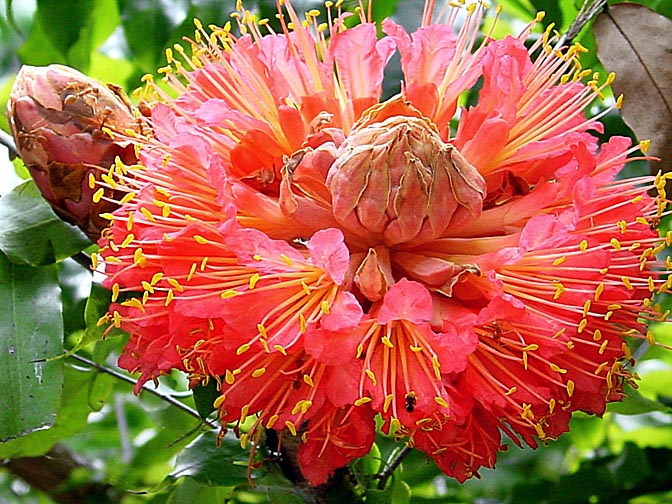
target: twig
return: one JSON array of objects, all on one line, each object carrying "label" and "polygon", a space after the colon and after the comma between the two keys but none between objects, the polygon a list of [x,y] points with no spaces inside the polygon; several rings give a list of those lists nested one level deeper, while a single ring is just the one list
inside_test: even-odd
[{"label": "twig", "polygon": [[[153,388],[150,385],[146,384],[142,386],[142,390],[154,395],[164,401],[188,414],[214,429],[220,428],[217,424],[201,417],[199,413],[185,404],[169,395],[164,394]],[[120,372],[102,365],[76,354],[71,354],[70,357],[86,365],[99,371],[110,375],[129,384],[136,385],[136,380],[131,377],[127,376]]]},{"label": "twig", "polygon": [[20,156],[17,150],[16,145],[12,137],[4,131],[0,129],[0,143],[8,149],[9,153],[9,159],[12,160]]},{"label": "twig", "polygon": [[405,457],[411,452],[412,448],[406,445],[401,450],[396,453],[391,461],[380,474],[376,476],[379,481],[378,485],[378,489],[383,490],[387,484],[387,480],[391,477],[396,468],[400,465]]},{"label": "twig", "polygon": [[606,6],[607,0],[584,0],[582,5],[574,20],[565,34],[561,36],[556,45],[556,48],[561,48],[571,43],[574,38],[578,35],[586,24],[600,11]]}]

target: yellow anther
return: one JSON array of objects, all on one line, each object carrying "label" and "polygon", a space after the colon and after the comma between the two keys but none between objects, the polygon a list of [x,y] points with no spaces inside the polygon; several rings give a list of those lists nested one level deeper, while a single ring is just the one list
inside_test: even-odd
[{"label": "yellow anther", "polygon": [[156,220],[154,216],[151,212],[151,211],[144,207],[140,207],[140,211],[147,220],[151,222],[156,222]]},{"label": "yellow anther", "polygon": [[554,260],[552,263],[553,266],[557,266],[565,262],[567,258],[566,257],[565,255]]},{"label": "yellow anther", "polygon": [[297,435],[297,431],[295,426],[291,421],[287,420],[286,422],[285,420],[285,425],[294,437],[295,436]]},{"label": "yellow anther", "polygon": [[446,408],[449,406],[447,401],[444,398],[437,396],[434,399],[435,401],[438,405],[443,407]]},{"label": "yellow anther", "polygon": [[635,289],[634,288],[631,282],[629,277],[623,276],[621,278],[623,284],[627,289],[631,291]]},{"label": "yellow anther", "polygon": [[394,398],[394,396],[393,394],[389,394],[385,397],[383,405],[383,411],[384,413],[388,411],[389,407],[392,402]]},{"label": "yellow anther", "polygon": [[581,241],[579,245],[579,249],[583,252],[585,252],[588,248],[588,243],[585,239]]},{"label": "yellow anther", "polygon": [[568,373],[567,372],[567,370],[563,368],[561,368],[555,364],[554,363],[550,363],[550,367],[552,371],[562,374]]},{"label": "yellow anther", "polygon": [[129,233],[125,238],[120,246],[121,248],[125,248],[129,246],[134,240],[135,238],[133,233]]},{"label": "yellow anther", "polygon": [[586,327],[588,323],[588,319],[584,318],[579,323],[577,331],[579,334],[583,332],[583,331]]},{"label": "yellow anther", "polygon": [[301,286],[303,290],[306,295],[310,295],[311,293],[311,291],[307,284],[303,281],[301,282]]},{"label": "yellow anther", "polygon": [[166,298],[164,304],[167,308],[174,298],[174,294],[172,289],[169,289],[167,293]]},{"label": "yellow anther", "polygon": [[196,271],[198,265],[195,262],[191,264],[190,270],[187,276],[187,281],[191,281]]},{"label": "yellow anther", "polygon": [[605,339],[602,343],[598,351],[598,352],[600,355],[604,354],[605,351],[609,343],[609,339]]},{"label": "yellow anther", "polygon": [[537,344],[530,344],[521,349],[524,351],[534,351],[539,349],[539,345]]},{"label": "yellow anther", "polygon": [[223,395],[221,395],[217,397],[213,403],[213,407],[216,409],[219,409],[225,401],[225,396]]},{"label": "yellow anther", "polygon": [[555,282],[551,284],[556,288],[556,289],[553,296],[553,299],[556,300],[561,297],[561,296],[565,291],[566,290],[563,284],[559,282]]},{"label": "yellow anther", "polygon": [[303,375],[303,380],[308,386],[312,388],[314,387],[314,383],[312,378],[310,375],[306,374]]},{"label": "yellow anther", "polygon": [[265,327],[262,323],[258,323],[257,326],[258,331],[262,338],[267,339],[268,339],[268,335],[267,331]]},{"label": "yellow anther", "polygon": [[166,281],[174,288],[179,292],[183,292],[184,290],[183,286],[175,279],[173,278],[167,278]]},{"label": "yellow anther", "polygon": [[136,197],[136,193],[132,192],[128,192],[130,193],[125,194],[120,201],[120,205],[123,205],[129,202]]},{"label": "yellow anther", "polygon": [[593,333],[593,340],[595,341],[599,341],[602,337],[601,330],[599,329],[595,329]]},{"label": "yellow anther", "polygon": [[594,372],[595,375],[597,375],[601,374],[608,365],[608,363],[609,362],[605,361],[598,366]]},{"label": "yellow anther", "polygon": [[271,353],[270,350],[269,346],[266,340],[262,338],[262,339],[259,340],[259,342],[262,346],[264,350],[267,354],[270,353]]},{"label": "yellow anther", "polygon": [[277,344],[272,347],[279,352],[284,356],[288,355],[287,354],[286,349],[281,345]]},{"label": "yellow anther", "polygon": [[305,316],[301,313],[299,313],[299,319],[300,329],[300,333],[305,333],[307,328],[307,322]]},{"label": "yellow anther", "polygon": [[320,304],[320,309],[323,314],[328,315],[330,312],[330,307],[329,303],[325,298]]},{"label": "yellow anther", "polygon": [[112,295],[111,300],[112,302],[116,302],[118,298],[120,290],[120,287],[118,283],[114,283],[112,289]]},{"label": "yellow anther", "polygon": [[266,373],[266,368],[262,367],[263,368],[259,368],[253,371],[251,374],[253,378],[257,378],[261,376]]},{"label": "yellow anther", "polygon": [[101,200],[104,194],[104,188],[101,187],[94,193],[92,197],[92,201],[95,203],[99,203]]},{"label": "yellow anther", "polygon": [[371,370],[366,368],[365,373],[367,376],[371,381],[374,386],[376,386],[377,385],[377,381],[375,375],[375,373]]},{"label": "yellow anther", "polygon": [[274,414],[269,419],[266,424],[266,428],[269,429],[273,427],[273,426],[277,421],[280,415]]},{"label": "yellow anther", "polygon": [[513,394],[518,391],[516,386],[512,386],[505,394],[505,396],[508,396]]},{"label": "yellow anther", "polygon": [[220,296],[222,299],[226,299],[234,297],[238,295],[238,292],[234,290],[228,289],[230,290],[226,290],[221,293]]},{"label": "yellow anther", "polygon": [[238,355],[238,356],[246,352],[250,349],[250,345],[246,343],[242,345],[236,350],[236,355]]},{"label": "yellow anther", "polygon": [[599,283],[595,290],[594,299],[595,301],[599,301],[599,299],[603,292],[604,292],[605,286],[603,283]]},{"label": "yellow anther", "polygon": [[197,243],[202,244],[207,244],[208,242],[209,241],[205,238],[199,235],[194,235],[193,238]]},{"label": "yellow anther", "polygon": [[360,406],[367,403],[371,402],[373,400],[369,397],[362,397],[355,400],[354,403],[355,406]]},{"label": "yellow anther", "polygon": [[256,285],[260,278],[260,277],[259,273],[256,273],[252,275],[249,280],[249,287],[250,289],[254,289]]},{"label": "yellow anther", "polygon": [[394,344],[390,341],[389,337],[385,336],[383,336],[382,338],[381,336],[381,341],[386,347],[390,348],[394,348]]}]

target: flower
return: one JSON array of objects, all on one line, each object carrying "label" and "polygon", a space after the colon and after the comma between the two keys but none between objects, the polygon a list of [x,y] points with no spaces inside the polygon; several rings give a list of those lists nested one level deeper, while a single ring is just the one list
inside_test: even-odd
[{"label": "flower", "polygon": [[[113,211],[116,207],[115,198],[123,196],[116,194],[113,181],[109,180],[111,187],[96,189],[96,184],[117,158],[123,163],[134,164],[137,160],[132,141],[112,138],[112,131],[123,134],[126,129],[142,133],[143,123],[120,88],[110,85],[104,85],[71,68],[60,65],[52,65],[44,67],[23,66],[18,74],[8,102],[9,123],[20,154],[42,194],[62,218],[78,226],[95,242],[108,223],[99,214]],[[104,192],[108,197],[101,199]]]},{"label": "flower", "polygon": [[[106,319],[131,333],[119,365],[140,375],[138,386],[176,368],[189,374],[193,386],[215,380],[221,394],[214,403],[224,424],[236,424],[245,442],[263,427],[301,438],[298,461],[311,484],[322,484],[336,468],[366,453],[374,440],[376,414],[384,432],[428,454],[445,473],[462,481],[493,465],[506,433],[515,443],[535,446],[566,431],[572,411],[603,414],[606,403],[623,398],[623,384],[635,381],[625,337],[651,338],[645,323],[664,318],[652,297],[670,288],[663,277],[670,265],[656,258],[672,237],[661,238],[653,228],[666,207],[661,176],[614,180],[632,149],[628,139],[615,137],[600,146],[591,132],[602,130],[598,118],[584,118],[583,111],[613,78],[600,85],[578,66],[579,45],[556,51],[548,32],[526,48],[532,24],[518,36],[477,43],[484,6],[453,7],[434,17],[434,2],[427,2],[421,27],[411,34],[391,20],[382,22],[383,37],[360,9],[360,24],[349,29],[333,2],[326,2],[328,22],[320,25],[313,10],[301,20],[287,0],[278,15],[282,30],[276,33],[246,10],[235,13],[240,37],[228,26],[207,32],[198,22],[190,56],[181,46],[167,52],[169,65],[162,70],[176,97],[153,85],[152,137],[135,136],[140,154],[138,167],[113,167],[108,175],[125,193],[99,244],[114,302]],[[405,78],[399,95],[381,101],[383,72],[396,47]],[[480,82],[477,105],[459,108],[459,97]],[[453,31],[459,13],[467,14],[461,29]],[[142,293],[120,302],[119,295]],[[450,127],[459,112],[459,126]]]}]

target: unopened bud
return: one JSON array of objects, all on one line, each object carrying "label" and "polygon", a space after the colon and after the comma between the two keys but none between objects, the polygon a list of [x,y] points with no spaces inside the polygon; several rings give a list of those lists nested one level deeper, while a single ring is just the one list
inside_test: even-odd
[{"label": "unopened bud", "polygon": [[104,188],[104,197],[93,202],[93,194],[100,189],[97,183],[118,157],[127,165],[138,161],[132,143],[112,138],[111,132],[123,133],[128,130],[141,131],[141,126],[134,115],[128,99],[118,88],[102,84],[70,68],[58,64],[44,67],[22,66],[11,92],[8,107],[9,124],[19,153],[41,192],[59,216],[81,228],[93,241],[97,240],[101,231],[108,223],[98,215],[113,211],[116,207],[114,190],[109,187]]},{"label": "unopened bud", "polygon": [[335,219],[346,229],[369,240],[391,246],[402,243],[422,243],[440,237],[449,226],[468,224],[480,215],[486,190],[485,181],[478,171],[451,145],[444,142],[433,124],[402,98],[398,97],[373,107],[355,124],[351,133],[339,147],[337,158],[330,169],[327,181],[331,191]]}]

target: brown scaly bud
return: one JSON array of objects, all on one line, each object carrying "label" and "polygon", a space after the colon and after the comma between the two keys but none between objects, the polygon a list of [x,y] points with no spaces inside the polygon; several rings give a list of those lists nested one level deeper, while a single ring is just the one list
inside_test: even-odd
[{"label": "brown scaly bud", "polygon": [[355,125],[351,133],[339,147],[336,160],[330,168],[327,181],[332,194],[334,215],[338,222],[353,233],[387,246],[410,242],[417,244],[437,238],[450,226],[468,224],[480,215],[486,190],[485,181],[478,171],[451,145],[442,140],[435,126],[402,97],[396,97],[384,103],[371,107]]},{"label": "brown scaly bud", "polygon": [[93,196],[99,189],[97,183],[114,163],[117,157],[125,164],[137,163],[137,159],[133,144],[129,141],[115,139],[115,132],[127,136],[128,129],[142,134],[142,125],[123,92],[117,87],[100,83],[71,68],[59,65],[43,67],[22,66],[11,93],[8,105],[8,118],[18,151],[41,193],[61,218],[78,226],[95,242],[108,223],[99,215],[115,210],[119,197],[112,188],[105,187],[103,197]]}]

